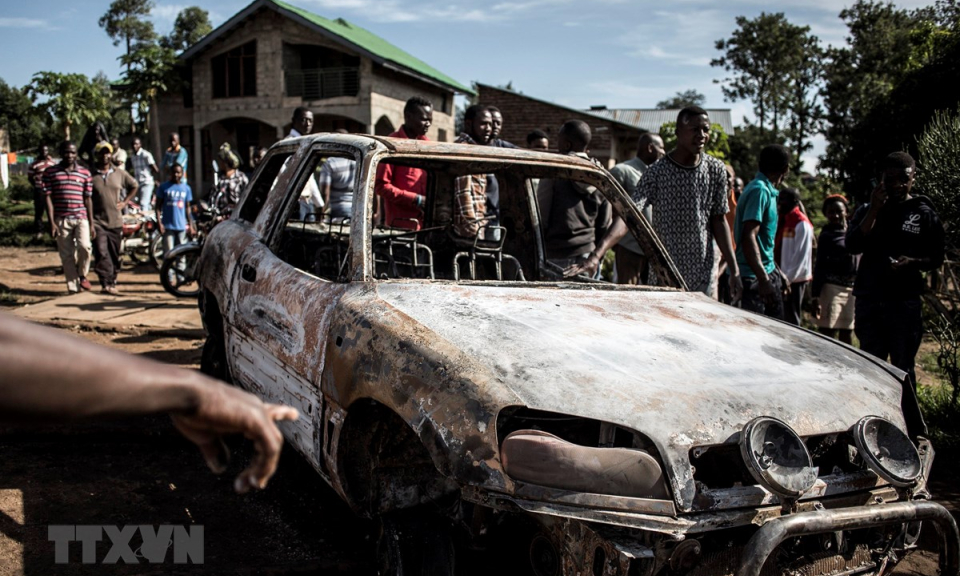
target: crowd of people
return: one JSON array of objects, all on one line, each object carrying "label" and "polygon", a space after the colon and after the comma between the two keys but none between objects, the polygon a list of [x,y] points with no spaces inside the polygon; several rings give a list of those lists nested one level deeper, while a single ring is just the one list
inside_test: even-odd
[{"label": "crowd of people", "polygon": [[[820,332],[850,345],[855,333],[862,348],[912,374],[922,332],[920,308],[924,272],[941,266],[944,256],[943,227],[930,200],[911,193],[917,165],[907,153],[896,152],[881,160],[880,177],[870,199],[850,216],[844,195],[828,195],[821,208],[828,222],[817,239],[797,188],[782,185],[791,170],[792,154],[783,146],[771,143],[760,151],[756,175],[745,186],[732,167],[703,152],[711,136],[709,114],[700,107],[686,107],[677,116],[675,148],[666,151],[661,136],[647,132],[640,137],[635,157],[609,170],[653,228],[687,288],[750,311],[801,326],[805,308]],[[194,229],[189,207],[196,199],[186,179],[189,156],[174,132],[159,165],[136,138],[130,155],[95,130],[96,142],[85,152],[89,167],[79,162],[77,147],[67,141],[60,147],[61,161],[55,164],[44,145],[29,172],[36,189],[36,226],[41,229],[43,212],[48,214],[50,232],[57,240],[69,292],[91,289],[87,276],[92,258],[103,292],[116,295],[120,217],[126,203],[136,198],[141,209],[156,209],[166,250],[184,242]],[[623,284],[657,284],[663,281],[651,272],[649,257],[596,187],[564,179],[534,179],[547,263],[565,276],[580,275],[599,278],[602,259],[610,249],[615,253],[614,281]],[[381,163],[376,174],[375,224],[413,230],[423,227],[427,174],[422,168]],[[357,161],[336,156],[322,159],[300,194],[300,218],[306,222],[322,217],[343,221],[351,215]],[[499,185],[493,174],[470,174],[456,178],[452,230],[455,237],[497,241]],[[477,104],[465,109],[462,131],[454,141],[464,145],[518,148],[500,137],[505,118],[499,108]],[[217,153],[221,174],[212,200],[227,218],[248,182],[238,155],[225,143]],[[433,120],[433,104],[418,95],[405,102],[403,124],[390,137],[425,140]],[[589,160],[590,126],[578,119],[565,122],[557,133],[556,152]],[[313,132],[313,113],[303,107],[295,109],[288,138]],[[526,137],[527,149],[549,151],[549,135],[536,129]]]}]

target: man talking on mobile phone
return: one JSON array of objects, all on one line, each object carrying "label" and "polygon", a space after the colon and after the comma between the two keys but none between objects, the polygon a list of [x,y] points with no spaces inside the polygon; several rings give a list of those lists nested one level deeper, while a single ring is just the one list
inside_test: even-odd
[{"label": "man talking on mobile phone", "polygon": [[870,202],[859,207],[854,214],[846,235],[846,248],[852,254],[862,254],[853,292],[855,298],[855,333],[863,350],[894,365],[907,373],[902,403],[908,431],[912,437],[926,432],[916,399],[915,358],[923,335],[921,295],[924,289],[923,273],[939,268],[944,260],[944,230],[931,199],[924,196],[911,194],[916,172],[915,160],[906,152],[897,152],[886,156],[881,165],[881,179],[872,192]]}]

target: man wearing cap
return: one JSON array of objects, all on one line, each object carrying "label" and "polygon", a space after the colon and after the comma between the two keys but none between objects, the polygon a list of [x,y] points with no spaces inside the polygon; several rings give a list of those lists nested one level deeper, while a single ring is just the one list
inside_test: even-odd
[{"label": "man wearing cap", "polygon": [[120,268],[120,249],[123,223],[121,211],[126,204],[136,196],[138,189],[138,182],[123,169],[114,166],[113,147],[108,142],[99,142],[94,149],[94,159],[95,171],[92,177],[92,196],[94,237],[93,248],[95,262],[94,271],[98,274],[103,294],[118,295],[116,285],[117,275]]}]

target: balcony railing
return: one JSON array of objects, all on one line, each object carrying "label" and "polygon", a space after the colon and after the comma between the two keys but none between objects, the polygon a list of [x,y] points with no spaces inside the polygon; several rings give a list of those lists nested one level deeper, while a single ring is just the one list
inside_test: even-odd
[{"label": "balcony railing", "polygon": [[305,100],[316,100],[344,96],[356,96],[359,91],[359,83],[360,71],[359,67],[342,67],[338,68],[328,68],[297,70],[285,70],[285,80],[286,96],[291,97],[301,97]]}]

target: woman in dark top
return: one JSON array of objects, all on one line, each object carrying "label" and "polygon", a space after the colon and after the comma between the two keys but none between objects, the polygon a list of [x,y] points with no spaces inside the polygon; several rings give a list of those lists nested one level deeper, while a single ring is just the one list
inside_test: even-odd
[{"label": "woman in dark top", "polygon": [[826,198],[822,209],[829,222],[822,230],[818,240],[818,245],[812,285],[813,308],[820,332],[847,344],[851,344],[854,325],[854,313],[855,299],[852,292],[856,276],[858,258],[847,251],[845,244],[845,235],[847,227],[847,199],[841,195],[831,195]]}]

